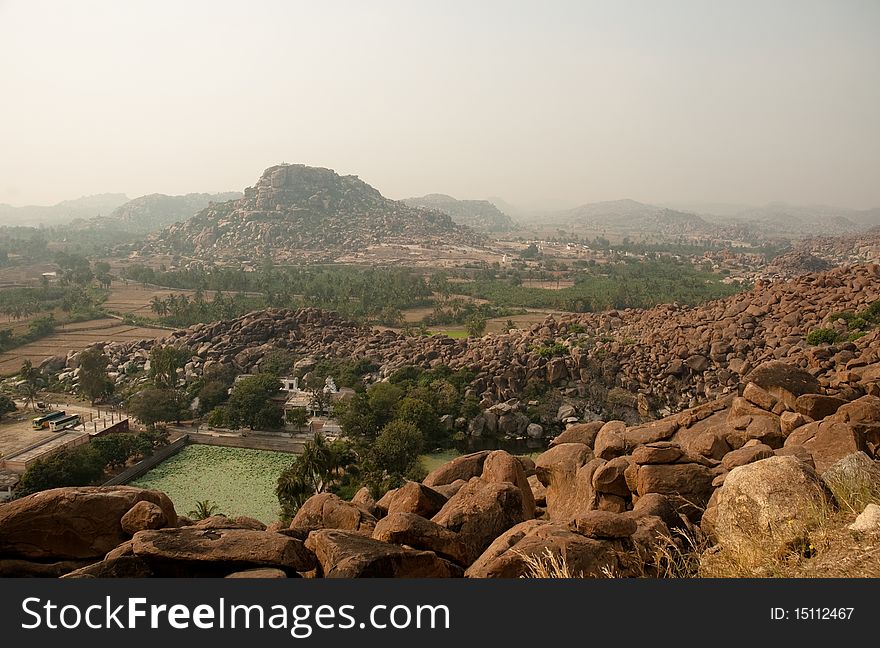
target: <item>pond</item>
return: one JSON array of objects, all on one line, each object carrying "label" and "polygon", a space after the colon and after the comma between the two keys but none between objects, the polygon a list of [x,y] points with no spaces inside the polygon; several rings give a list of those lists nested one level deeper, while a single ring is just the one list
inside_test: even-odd
[{"label": "pond", "polygon": [[169,496],[179,515],[186,515],[195,508],[198,501],[209,500],[217,504],[217,512],[230,516],[249,516],[268,524],[278,519],[280,507],[275,494],[275,486],[280,473],[296,459],[293,454],[279,452],[200,445],[189,445],[130,484],[134,486],[161,490]]}]

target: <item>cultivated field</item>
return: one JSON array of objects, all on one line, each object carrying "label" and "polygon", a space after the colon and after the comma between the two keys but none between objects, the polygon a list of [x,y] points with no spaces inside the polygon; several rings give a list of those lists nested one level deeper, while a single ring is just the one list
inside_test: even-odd
[{"label": "cultivated field", "polygon": [[168,289],[131,282],[127,284],[116,281],[111,286],[110,293],[103,305],[106,310],[128,314],[133,314],[140,317],[156,319],[157,315],[151,309],[150,303],[155,296],[164,299],[173,294],[179,295],[185,294],[191,297],[195,291],[183,289]]},{"label": "cultivated field", "polygon": [[123,342],[150,338],[154,339],[168,335],[169,331],[165,329],[140,327],[124,324],[119,320],[112,318],[101,319],[58,326],[55,334],[0,354],[0,376],[7,376],[18,372],[24,360],[29,360],[36,365],[50,356],[65,355],[72,350],[76,351],[81,350],[96,342],[114,341]]}]

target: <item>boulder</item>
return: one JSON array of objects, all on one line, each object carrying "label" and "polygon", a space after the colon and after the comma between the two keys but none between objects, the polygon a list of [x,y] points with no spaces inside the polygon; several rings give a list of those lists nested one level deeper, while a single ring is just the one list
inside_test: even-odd
[{"label": "boulder", "polygon": [[383,542],[400,545],[405,545],[417,549],[431,551],[441,557],[466,567],[471,556],[457,534],[443,526],[412,513],[389,513],[389,515],[378,522],[372,537]]},{"label": "boulder", "polygon": [[459,490],[443,507],[432,520],[436,523],[458,534],[467,552],[467,565],[472,562],[490,545],[492,541],[508,529],[526,519],[523,512],[522,490],[510,483],[487,483],[475,477]]},{"label": "boulder", "polygon": [[549,521],[532,519],[519,523],[496,538],[477,560],[464,572],[466,577],[480,578],[487,577],[491,563],[507,551],[534,529],[541,526],[550,524]]},{"label": "boulder", "polygon": [[146,501],[139,501],[122,517],[120,521],[123,531],[129,535],[133,535],[139,531],[158,529],[167,526],[167,520],[162,509],[154,503]]},{"label": "boulder", "polygon": [[710,528],[703,529],[711,534],[723,548],[742,552],[745,557],[750,554],[749,548],[761,552],[783,547],[802,538],[806,530],[818,524],[820,510],[827,500],[826,489],[817,475],[810,467],[791,456],[776,456],[735,468],[729,474],[715,496],[714,511],[705,518]]},{"label": "boulder", "polygon": [[146,501],[159,507],[167,520],[178,520],[171,500],[161,492],[125,486],[109,487],[73,487],[53,489],[40,492],[0,505],[0,555],[44,561],[93,558],[99,559],[112,549],[130,537],[122,528],[121,519],[137,502]]},{"label": "boulder", "polygon": [[491,483],[510,483],[518,487],[522,493],[524,519],[534,518],[535,512],[535,504],[534,497],[521,461],[517,458],[502,450],[498,450],[491,453],[486,458],[481,476],[482,480]]},{"label": "boulder", "polygon": [[156,576],[146,561],[136,556],[121,556],[103,560],[67,573],[60,578],[68,579],[97,578],[146,578]]},{"label": "boulder", "polygon": [[443,485],[450,484],[458,480],[467,481],[474,477],[478,477],[482,473],[484,461],[491,451],[486,450],[457,457],[437,468],[427,475],[421,483],[432,488]]},{"label": "boulder", "polygon": [[184,528],[140,531],[132,539],[132,548],[134,555],[144,560],[159,575],[178,576],[217,575],[219,571],[224,574],[255,567],[274,567],[290,572],[310,571],[316,567],[315,558],[300,540],[277,533],[244,529],[199,529],[192,527]]},{"label": "boulder", "polygon": [[721,466],[725,471],[729,471],[736,467],[748,464],[763,459],[774,456],[774,450],[765,444],[750,445],[752,446],[747,445],[739,449],[732,451],[724,456],[721,462]]},{"label": "boulder", "polygon": [[459,577],[463,572],[461,568],[429,551],[416,550],[377,540],[355,532],[332,529],[321,529],[310,533],[305,546],[314,553],[324,577],[331,578],[436,578]]},{"label": "boulder", "polygon": [[816,470],[820,475],[841,459],[851,454],[863,451],[867,449],[864,439],[850,424],[842,422],[832,417],[818,423],[816,434],[810,439],[802,443],[812,455]]},{"label": "boulder", "polygon": [[238,571],[226,575],[225,578],[230,579],[283,579],[289,577],[283,570],[275,568],[255,568],[246,570]]},{"label": "boulder", "polygon": [[636,520],[645,517],[659,517],[665,524],[670,529],[682,526],[682,519],[672,504],[667,496],[659,493],[650,493],[637,498],[632,509],[624,514]]},{"label": "boulder", "polygon": [[597,467],[592,477],[592,487],[595,492],[605,494],[616,495],[625,498],[631,498],[631,491],[627,485],[624,473],[630,464],[630,459],[626,457],[619,457],[609,461]]},{"label": "boulder", "polygon": [[444,496],[447,500],[457,493],[467,482],[461,478],[451,483],[432,487],[432,489]]},{"label": "boulder", "polygon": [[626,453],[627,447],[622,435],[627,430],[624,421],[609,421],[598,431],[593,446],[593,453],[596,457],[609,460],[622,455]]},{"label": "boulder", "polygon": [[658,493],[666,495],[679,513],[683,514],[693,521],[697,521],[702,511],[708,502],[713,490],[712,483],[714,475],[708,467],[695,463],[682,463],[678,464],[652,465],[639,466],[636,478],[637,495],[642,497],[650,493]]},{"label": "boulder", "polygon": [[744,377],[744,382],[751,382],[765,390],[788,405],[790,409],[794,409],[797,397],[806,394],[819,393],[820,389],[818,380],[811,374],[798,367],[779,360],[772,360],[759,365]]},{"label": "boulder", "polygon": [[605,423],[601,421],[594,421],[596,422],[574,424],[569,426],[561,433],[551,440],[550,447],[566,443],[580,443],[592,448],[599,430],[600,430]]},{"label": "boulder", "polygon": [[387,507],[387,515],[392,515],[396,513],[412,513],[425,518],[429,518],[436,514],[448,500],[445,496],[432,489],[417,482],[408,482],[396,490]]},{"label": "boulder", "polygon": [[367,487],[361,487],[351,499],[351,503],[366,511],[375,517],[379,517],[377,508],[376,507],[377,502]]},{"label": "boulder", "polygon": [[745,387],[743,391],[743,398],[759,408],[771,412],[778,402],[777,398],[753,382],[749,382]]},{"label": "boulder", "polygon": [[545,494],[547,513],[552,520],[568,520],[578,512],[596,508],[590,504],[593,497],[592,480],[593,472],[605,461],[600,459],[592,460],[592,454],[586,445],[570,443],[557,446],[540,455],[536,462],[536,475],[546,489]]},{"label": "boulder", "polygon": [[814,420],[819,420],[835,414],[842,405],[846,404],[846,401],[838,397],[819,394],[805,394],[798,397],[795,402],[795,411]]},{"label": "boulder", "polygon": [[574,519],[571,525],[572,529],[588,537],[602,539],[609,539],[628,538],[637,530],[637,524],[634,519],[623,514],[594,510],[581,515]]},{"label": "boulder", "polygon": [[853,508],[866,499],[875,499],[880,500],[880,463],[874,461],[863,452],[858,452],[845,456],[823,472],[821,477],[841,506]]},{"label": "boulder", "polygon": [[685,455],[682,449],[676,444],[668,442],[657,442],[645,445],[641,445],[634,450],[631,456],[633,462],[640,465],[653,464],[664,464],[675,463]]},{"label": "boulder", "polygon": [[852,524],[848,525],[848,529],[852,531],[864,533],[880,533],[880,506],[874,503],[869,503]]},{"label": "boulder", "polygon": [[[506,550],[497,555],[495,545],[486,551],[494,554],[485,558],[481,556],[467,572],[467,576],[477,578],[516,578],[533,575],[548,577],[601,577],[616,570],[622,545],[614,541],[599,540],[581,535],[565,526],[552,523],[535,525]],[[565,572],[553,568],[554,561],[560,569],[564,564]]]},{"label": "boulder", "polygon": [[312,496],[302,504],[292,521],[289,528],[306,532],[324,528],[341,529],[361,532],[369,536],[376,524],[376,518],[356,505],[341,499],[333,493],[321,493]]},{"label": "boulder", "polygon": [[780,426],[782,435],[787,438],[796,429],[812,422],[812,419],[799,412],[792,412],[788,411],[781,414],[780,419]]}]

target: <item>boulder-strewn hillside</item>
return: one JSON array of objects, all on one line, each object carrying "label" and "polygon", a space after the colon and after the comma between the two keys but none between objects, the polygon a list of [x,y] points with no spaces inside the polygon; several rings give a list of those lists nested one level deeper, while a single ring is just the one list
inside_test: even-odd
[{"label": "boulder-strewn hillside", "polygon": [[160,230],[172,224],[186,220],[212,203],[229,201],[241,197],[241,192],[226,192],[217,194],[195,193],[180,195],[150,194],[136,198],[120,206],[107,216],[90,219],[84,226],[90,227],[115,229],[144,234]]},{"label": "boulder-strewn hillside", "polygon": [[385,198],[378,191],[355,176],[341,176],[329,169],[290,164],[283,164],[266,169],[255,186],[246,189],[242,198],[210,206],[185,222],[174,225],[154,237],[148,244],[149,248],[161,251],[174,251],[214,260],[271,257],[279,261],[300,261],[306,256],[313,258],[332,258],[342,252],[358,251],[375,244],[406,244],[435,245],[480,243],[481,238],[472,230],[455,224],[447,214],[433,210],[416,208]]},{"label": "boulder-strewn hillside", "polygon": [[[523,396],[534,384],[549,384],[561,398],[571,400],[577,409],[601,416],[630,414],[633,421],[679,410],[734,392],[742,379],[753,367],[770,360],[784,360],[812,373],[826,392],[850,397],[861,392],[863,375],[880,376],[880,330],[874,329],[849,342],[848,322],[839,313],[862,311],[880,299],[880,266],[871,264],[844,268],[756,286],[754,290],[696,307],[665,305],[646,310],[631,309],[601,313],[550,317],[529,329],[458,340],[444,336],[410,337],[391,331],[377,331],[348,322],[335,314],[314,309],[258,311],[233,320],[195,326],[174,333],[164,342],[192,349],[193,358],[186,371],[194,378],[212,363],[229,364],[238,372],[256,372],[264,355],[279,347],[303,355],[369,359],[380,366],[378,379],[406,365],[432,367],[441,364],[475,371],[471,389],[485,408]],[[112,363],[118,367],[120,381],[126,380],[126,364],[144,365],[154,341],[115,343],[104,347]],[[812,347],[805,338],[818,327],[838,331],[840,343]],[[75,366],[77,357],[72,353],[55,364]]]},{"label": "boulder-strewn hillside", "polygon": [[484,200],[459,200],[444,194],[429,194],[424,196],[404,199],[403,202],[411,206],[438,210],[451,216],[456,223],[467,226],[479,231],[490,232],[504,232],[509,231],[517,227],[513,220],[490,201]]},{"label": "boulder-strewn hillside", "polygon": [[880,442],[880,397],[869,395],[850,400],[826,394],[810,373],[776,360],[755,367],[735,394],[649,424],[630,426],[619,420],[572,423],[537,460],[489,450],[460,456],[430,472],[421,482],[410,481],[376,499],[364,487],[348,501],[330,493],[315,494],[301,505],[290,523],[215,515],[196,522],[180,515],[162,492],[121,486],[53,489],[0,505],[0,576],[287,578],[436,577],[511,578],[533,575],[580,577],[687,576],[880,576],[877,543],[880,531],[880,464],[874,459]]}]

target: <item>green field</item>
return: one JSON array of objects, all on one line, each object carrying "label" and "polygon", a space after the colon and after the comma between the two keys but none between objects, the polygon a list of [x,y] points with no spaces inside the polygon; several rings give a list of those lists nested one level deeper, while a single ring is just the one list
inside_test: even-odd
[{"label": "green field", "polygon": [[279,505],[275,493],[276,478],[296,459],[292,454],[267,451],[199,445],[189,445],[130,484],[137,487],[157,489],[166,493],[172,500],[178,513],[183,516],[195,508],[197,500],[210,500],[217,504],[219,512],[231,517],[243,515],[253,517],[267,524],[278,519]]}]

